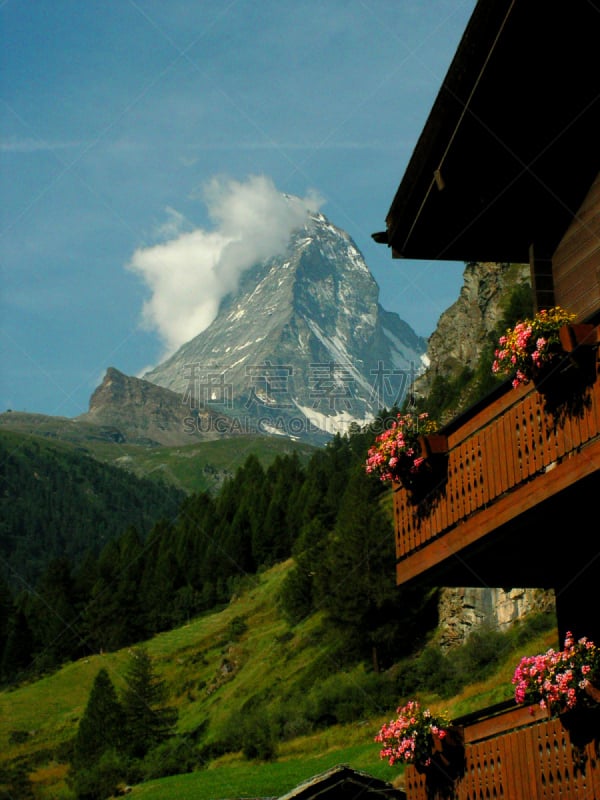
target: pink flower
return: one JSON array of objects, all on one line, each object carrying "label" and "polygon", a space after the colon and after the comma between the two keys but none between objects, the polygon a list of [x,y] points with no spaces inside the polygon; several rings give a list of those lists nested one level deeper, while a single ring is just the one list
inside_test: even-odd
[{"label": "pink flower", "polygon": [[436,734],[442,738],[447,734],[443,726],[449,724],[445,714],[434,716],[429,709],[422,709],[417,701],[408,701],[406,705],[397,709],[398,718],[382,726],[374,740],[384,745],[380,751],[380,757],[387,759],[390,765],[400,762],[411,763],[417,761],[425,767],[431,763],[430,754],[432,746],[431,735]]},{"label": "pink flower", "polygon": [[492,365],[493,374],[506,374],[512,376],[514,386],[525,383],[532,378],[534,372],[551,359],[552,355],[553,345],[558,344],[558,331],[561,326],[573,321],[575,316],[558,307],[538,312],[533,318],[521,321],[499,338]]},{"label": "pink flower", "polygon": [[381,481],[398,481],[402,476],[406,476],[409,471],[421,468],[425,459],[421,456],[418,441],[419,435],[430,433],[437,430],[437,423],[429,419],[427,412],[418,414],[398,414],[396,418],[384,432],[376,436],[374,444],[369,448],[365,462],[365,469],[367,473],[377,475]]},{"label": "pink flower", "polygon": [[558,713],[575,708],[579,704],[589,702],[585,690],[588,674],[595,680],[600,680],[600,649],[585,637],[576,642],[569,631],[565,637],[564,650],[557,652],[551,649],[542,655],[523,657],[516,669],[513,678],[515,689],[515,700],[519,703],[538,703],[542,708],[546,708],[552,713]]}]

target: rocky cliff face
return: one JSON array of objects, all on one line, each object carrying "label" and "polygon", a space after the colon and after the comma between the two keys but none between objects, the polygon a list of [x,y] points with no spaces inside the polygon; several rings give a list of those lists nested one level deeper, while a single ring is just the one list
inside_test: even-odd
[{"label": "rocky cliff face", "polygon": [[102,382],[91,396],[88,412],[76,418],[81,422],[102,426],[110,426],[115,440],[139,444],[172,446],[191,443],[196,438],[217,438],[220,430],[230,428],[229,418],[209,410],[191,411],[185,404],[181,395],[144,380],[125,375],[113,367],[109,367]]},{"label": "rocky cliff face", "polygon": [[510,627],[515,622],[524,620],[529,614],[554,610],[554,595],[550,590],[518,588],[512,589],[460,587],[442,588],[438,609],[440,624],[440,646],[444,649],[449,649],[465,642],[469,635],[474,631],[482,628],[503,631]]},{"label": "rocky cliff face", "polygon": [[[437,375],[451,379],[460,375],[466,367],[474,370],[491,333],[503,318],[505,305],[509,295],[518,284],[530,282],[529,265],[511,265],[491,263],[474,263],[465,266],[464,283],[457,301],[442,314],[435,331],[428,341],[426,370],[415,380],[414,391],[417,396],[426,397]],[[533,612],[549,610],[555,606],[553,592],[538,589],[516,588],[512,589],[461,587],[442,589],[439,607],[441,645],[447,648],[463,643],[471,632],[482,627],[502,630]],[[450,417],[461,410],[459,399],[457,406],[448,413]]]},{"label": "rocky cliff face", "polygon": [[[463,285],[457,301],[440,316],[437,327],[428,340],[426,359],[428,367],[414,382],[415,395],[426,398],[437,375],[450,379],[458,377],[466,367],[474,370],[491,333],[503,318],[506,301],[513,289],[520,284],[530,285],[529,265],[513,265],[483,262],[477,262],[466,265],[463,276]],[[448,412],[449,417],[460,411],[465,398],[459,398],[457,407]]]}]

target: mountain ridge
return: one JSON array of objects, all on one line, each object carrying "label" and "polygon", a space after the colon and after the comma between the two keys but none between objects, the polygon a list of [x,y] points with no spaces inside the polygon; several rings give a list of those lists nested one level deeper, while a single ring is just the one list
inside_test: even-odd
[{"label": "mountain ridge", "polygon": [[75,419],[79,421],[113,426],[121,433],[122,441],[152,446],[163,445],[169,446],[189,444],[203,432],[202,440],[213,440],[219,437],[219,430],[228,428],[230,435],[237,435],[230,421],[224,414],[205,409],[199,410],[186,408],[183,397],[175,392],[140,378],[129,376],[113,367],[108,367],[102,382],[92,394],[88,411]]}]

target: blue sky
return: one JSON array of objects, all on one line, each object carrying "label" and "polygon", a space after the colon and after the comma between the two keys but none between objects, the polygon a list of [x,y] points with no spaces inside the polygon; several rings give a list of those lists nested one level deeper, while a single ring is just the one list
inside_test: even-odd
[{"label": "blue sky", "polygon": [[113,0],[6,0],[0,3],[0,407],[72,417],[87,410],[89,398],[109,365],[133,376],[159,361],[182,334],[169,327],[192,297],[208,299],[210,284],[182,260],[187,250],[181,246],[158,312],[151,305],[159,278],[146,264],[168,243],[201,242],[205,257],[236,229],[258,230],[251,222],[262,209],[274,232],[283,215],[273,196],[287,193],[303,199],[352,236],[379,284],[381,305],[401,315],[420,335],[429,336],[442,312],[458,297],[464,265],[393,261],[389,249],[373,242],[370,234],[384,229],[386,213],[475,3],[471,0]]}]

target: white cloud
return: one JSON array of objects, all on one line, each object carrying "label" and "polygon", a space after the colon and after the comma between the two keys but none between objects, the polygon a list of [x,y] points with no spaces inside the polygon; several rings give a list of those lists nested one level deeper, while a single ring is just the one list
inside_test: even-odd
[{"label": "white cloud", "polygon": [[214,229],[210,231],[199,229],[181,232],[184,218],[172,209],[168,209],[169,220],[161,229],[162,236],[171,235],[166,241],[136,250],[127,267],[142,278],[150,290],[150,297],[144,304],[142,315],[145,326],[158,332],[169,354],[207,328],[217,315],[222,298],[237,287],[241,272],[259,261],[283,252],[293,229],[302,225],[308,212],[317,210],[322,202],[316,195],[303,198],[285,195],[278,191],[271,180],[263,176],[252,176],[243,182],[214,177],[204,188],[204,197]]}]

